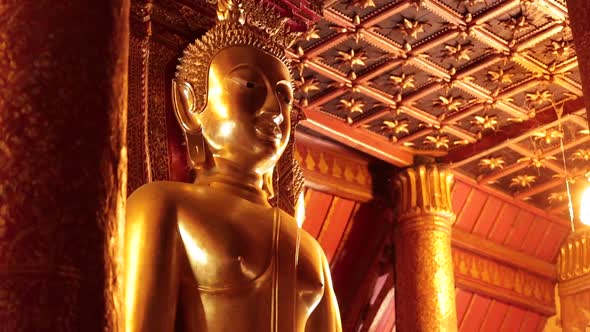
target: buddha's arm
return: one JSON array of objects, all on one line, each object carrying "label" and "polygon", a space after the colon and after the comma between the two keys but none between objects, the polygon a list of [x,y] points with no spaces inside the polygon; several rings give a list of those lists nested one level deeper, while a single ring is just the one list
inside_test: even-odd
[{"label": "buddha's arm", "polygon": [[125,332],[154,331],[168,332],[173,331],[174,326],[179,280],[179,251],[180,241],[174,218],[175,212],[171,207],[153,187],[142,187],[128,199],[125,233],[125,260],[124,273],[125,293],[124,312]]},{"label": "buddha's arm", "polygon": [[305,332],[342,332],[340,314],[335,294],[333,289],[329,267],[327,260],[322,250],[320,249],[322,260],[322,266],[324,282],[324,293],[320,302],[312,313],[307,322]]}]

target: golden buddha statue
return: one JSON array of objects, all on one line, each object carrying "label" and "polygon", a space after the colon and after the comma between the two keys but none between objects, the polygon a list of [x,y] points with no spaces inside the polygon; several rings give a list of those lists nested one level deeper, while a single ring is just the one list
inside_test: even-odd
[{"label": "golden buddha statue", "polygon": [[289,65],[283,51],[293,36],[266,6],[253,0],[219,0],[219,22],[203,38],[188,46],[180,60],[173,86],[173,103],[177,117],[185,133],[190,159],[197,171],[196,183],[155,182],[144,185],[132,194],[128,201],[125,233],[124,312],[125,331],[244,331],[263,332],[315,331],[322,332],[341,331],[339,311],[332,287],[328,261],[316,240],[299,227],[292,216],[269,203],[269,196],[273,191],[273,169],[288,143],[292,129],[291,106],[293,95]]}]

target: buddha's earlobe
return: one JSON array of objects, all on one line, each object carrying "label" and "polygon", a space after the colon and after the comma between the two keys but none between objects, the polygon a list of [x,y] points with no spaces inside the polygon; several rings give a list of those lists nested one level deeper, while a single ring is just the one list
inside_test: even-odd
[{"label": "buddha's earlobe", "polygon": [[202,134],[201,125],[196,110],[196,102],[193,88],[189,83],[175,78],[172,82],[172,101],[175,115],[185,134],[186,141],[187,145],[188,155],[194,168],[199,169],[206,163],[206,157],[205,142]]}]

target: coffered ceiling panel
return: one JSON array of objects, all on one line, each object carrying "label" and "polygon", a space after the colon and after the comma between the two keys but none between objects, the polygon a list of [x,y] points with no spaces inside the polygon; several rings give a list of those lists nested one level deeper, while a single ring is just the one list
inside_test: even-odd
[{"label": "coffered ceiling panel", "polygon": [[326,9],[322,20],[288,52],[297,64],[296,77],[298,105],[308,114],[314,129],[325,135],[354,146],[383,159],[395,154],[425,155],[439,158],[457,172],[467,174],[482,185],[543,208],[550,206],[556,214],[564,213],[565,178],[571,179],[572,192],[588,170],[589,153],[587,124],[580,99],[582,94],[579,72],[565,5],[559,0],[412,0],[391,1],[371,0],[340,0]]}]

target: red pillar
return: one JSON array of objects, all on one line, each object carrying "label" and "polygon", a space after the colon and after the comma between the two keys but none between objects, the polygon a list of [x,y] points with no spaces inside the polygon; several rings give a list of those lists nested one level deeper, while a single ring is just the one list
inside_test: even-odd
[{"label": "red pillar", "polygon": [[125,149],[129,0],[77,1],[9,0],[0,5],[0,322],[3,331],[93,331],[114,330],[113,320],[108,318],[114,309],[112,292],[115,262],[111,254],[114,248],[117,224],[121,220],[125,193],[126,156]]},{"label": "red pillar", "polygon": [[583,88],[583,93],[585,97],[585,103],[587,114],[587,119],[590,120],[590,20],[588,19],[590,16],[590,1],[586,0],[567,0],[567,6],[569,15],[570,25],[573,34],[576,51]]}]

